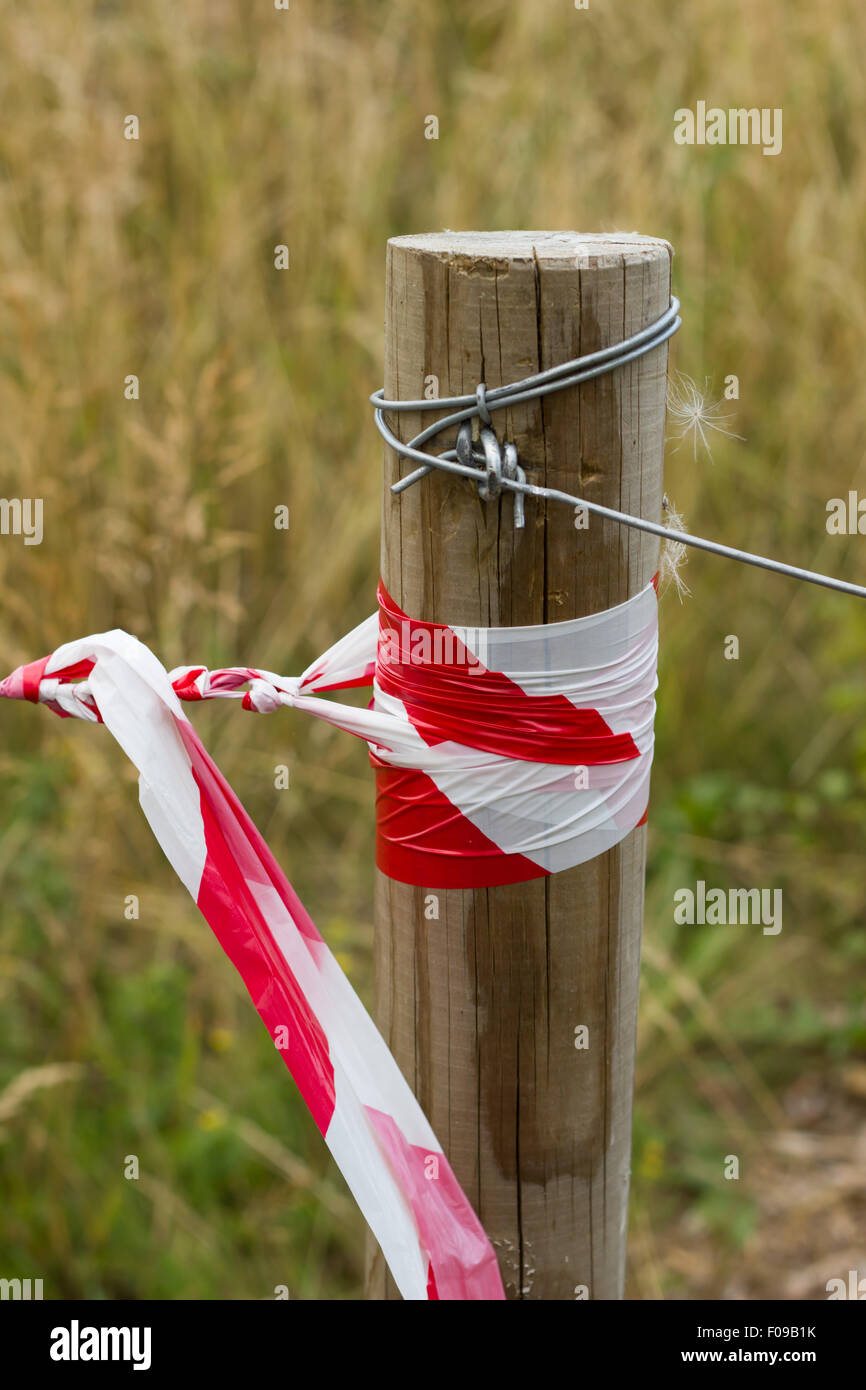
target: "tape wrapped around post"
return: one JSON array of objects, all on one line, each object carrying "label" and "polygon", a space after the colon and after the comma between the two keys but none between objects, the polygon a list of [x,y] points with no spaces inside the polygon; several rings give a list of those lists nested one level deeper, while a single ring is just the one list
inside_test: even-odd
[{"label": "tape wrapped around post", "polygon": [[395,719],[402,738],[387,750],[370,746],[377,777],[377,864],[389,877],[424,888],[474,888],[524,881],[573,867],[609,850],[645,819],[648,803],[657,679],[658,607],[654,582],[626,603],[589,617],[544,626],[480,629],[452,628],[408,619],[380,586],[380,627],[373,707]]}]

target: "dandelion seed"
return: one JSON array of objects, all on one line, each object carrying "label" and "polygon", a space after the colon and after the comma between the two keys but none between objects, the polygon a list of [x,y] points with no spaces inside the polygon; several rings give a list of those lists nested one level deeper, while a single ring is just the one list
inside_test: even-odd
[{"label": "dandelion seed", "polygon": [[726,421],[732,418],[730,414],[723,414],[723,401],[712,401],[709,394],[709,380],[705,378],[704,391],[699,390],[695,381],[686,375],[679,373],[668,382],[667,399],[667,412],[673,424],[673,432],[679,440],[691,436],[693,444],[693,458],[697,459],[698,440],[712,462],[712,452],[707,431],[712,430],[729,438],[744,439],[726,426]]},{"label": "dandelion seed", "polygon": [[[662,594],[673,585],[681,604],[684,595],[689,596],[691,592],[680,573],[681,566],[688,560],[687,546],[671,538],[664,540],[660,557],[659,574],[659,589]],[[665,523],[668,530],[673,533],[686,531],[683,518],[665,493],[662,503]]]}]

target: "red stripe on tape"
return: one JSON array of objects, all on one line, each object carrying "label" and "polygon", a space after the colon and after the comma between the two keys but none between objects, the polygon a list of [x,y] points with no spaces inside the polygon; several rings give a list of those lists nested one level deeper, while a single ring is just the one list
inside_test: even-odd
[{"label": "red stripe on tape", "polygon": [[519,854],[506,854],[477,828],[444,795],[429,776],[421,772],[386,766],[370,755],[376,771],[376,862],[379,869],[396,881],[427,888],[474,888],[526,881],[549,875],[537,863]]},{"label": "red stripe on tape", "polygon": [[39,687],[44,675],[46,667],[50,659],[50,655],[20,667],[23,697],[33,703],[39,703]]},{"label": "red stripe on tape", "polygon": [[531,696],[505,674],[484,668],[448,626],[408,618],[379,583],[380,629],[376,674],[379,689],[403,702],[413,726],[429,746],[450,741],[492,754],[525,761],[594,766],[628,761],[640,756],[630,732],[615,734],[594,708],[577,709],[564,695]]},{"label": "red stripe on tape", "polygon": [[325,1034],[283,954],[277,946],[255,898],[252,885],[275,890],[303,935],[319,942],[321,937],[248,815],[186,719],[175,720],[191,763],[191,770],[200,791],[207,857],[196,902],[223,948],[238,971],[261,1018],[276,1043],[281,1026],[287,1030],[287,1046],[280,1052],[323,1136],[327,1132],[334,1110],[336,1097],[333,1067]]}]

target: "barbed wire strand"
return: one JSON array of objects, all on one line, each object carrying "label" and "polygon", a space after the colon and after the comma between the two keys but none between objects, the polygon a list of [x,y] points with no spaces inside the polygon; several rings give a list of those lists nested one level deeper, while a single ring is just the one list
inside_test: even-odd
[{"label": "barbed wire strand", "polygon": [[[673,297],[669,308],[652,325],[621,342],[508,385],[488,390],[481,383],[474,394],[440,399],[386,400],[383,388],[370,395],[376,426],[388,446],[400,456],[422,465],[392,485],[391,491],[398,495],[435,469],[469,478],[492,497],[502,488],[521,495],[562,503],[665,539],[671,539],[671,528],[559,490],[528,482],[520,469],[512,469],[513,477],[499,469],[492,480],[490,466],[477,468],[459,460],[457,449],[448,450],[436,456],[421,449],[439,434],[476,419],[489,428],[493,412],[530,401],[588,381],[642,357],[670,339],[680,328],[679,301]],[[683,531],[675,531],[677,543],[835,591],[866,598],[866,587],[750,552]],[[386,414],[448,411],[407,443],[399,440],[385,419]]]}]

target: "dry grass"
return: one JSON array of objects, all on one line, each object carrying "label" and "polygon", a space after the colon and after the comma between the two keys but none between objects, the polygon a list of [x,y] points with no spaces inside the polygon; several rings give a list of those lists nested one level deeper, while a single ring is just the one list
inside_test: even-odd
[{"label": "dry grass", "polygon": [[[686,448],[671,453],[667,484],[695,531],[851,577],[863,576],[863,540],[826,537],[825,500],[866,484],[863,461],[866,217],[864,10],[852,0],[602,4],[577,12],[565,0],[292,4],[289,13],[217,0],[11,4],[0,2],[0,403],[3,493],[45,498],[45,543],[0,537],[0,664],[6,670],[74,636],[120,624],[153,645],[166,664],[248,662],[295,671],[372,607],[378,555],[378,445],[364,402],[380,381],[384,246],[389,235],[448,226],[634,228],[671,239],[684,318],[675,364],[698,381],[740,377],[731,427],[748,442],[716,437],[713,468]],[[851,1260],[851,1224],[863,1195],[847,1180],[865,1104],[845,1079],[863,1051],[862,843],[866,789],[862,607],[719,561],[693,555],[686,603],[666,600],[638,1088],[631,1291],[635,1296],[822,1296],[827,1262]],[[98,731],[11,706],[1,711],[0,1090],[38,1066],[79,1067],[62,1084],[30,1090],[0,1130],[4,1206],[0,1273],[45,1276],[46,1292],[82,1297],[265,1297],[282,1282],[298,1297],[358,1296],[361,1225],[342,1211],[339,1181],[230,969],[150,840],[122,754]],[[196,723],[362,990],[369,989],[372,794],[362,746],[288,715],[266,721],[206,708]],[[674,927],[672,891],[698,878],[785,888],[784,932]],[[674,109],[697,102],[784,108],[784,152],[676,146]],[[804,1074],[826,1100],[816,1119],[789,1107]],[[776,1145],[793,1131],[812,1140],[775,1164]],[[719,1180],[723,1155],[742,1155],[740,1183]],[[292,764],[292,791],[273,792],[274,763]],[[127,1154],[138,1153],[147,1184],[123,1180]],[[141,921],[123,920],[127,894],[141,895]],[[271,525],[278,504],[292,508],[288,535]],[[273,270],[275,244],[290,246],[290,271]],[[141,140],[121,138],[126,114],[139,115]],[[740,636],[740,661],[723,660],[728,633]],[[440,117],[439,142],[422,138],[428,113]],[[123,399],[128,373],[140,376],[140,401]]]}]

